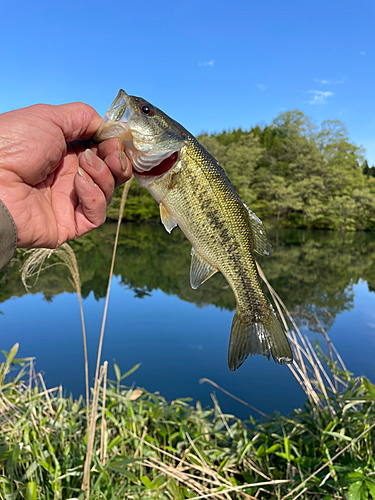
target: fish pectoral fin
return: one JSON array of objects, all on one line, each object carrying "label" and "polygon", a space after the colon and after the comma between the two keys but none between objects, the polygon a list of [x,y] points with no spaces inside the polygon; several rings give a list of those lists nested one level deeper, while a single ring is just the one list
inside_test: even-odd
[{"label": "fish pectoral fin", "polygon": [[177,222],[167,210],[163,203],[159,203],[160,210],[160,214],[161,220],[167,232],[171,234],[172,229],[177,226]]},{"label": "fish pectoral fin", "polygon": [[190,277],[190,283],[192,288],[196,289],[203,283],[216,273],[218,270],[214,268],[210,265],[192,248],[191,252],[192,260],[191,258]]},{"label": "fish pectoral fin", "polygon": [[254,251],[262,255],[271,256],[271,244],[266,230],[261,220],[245,205],[246,209],[247,209],[250,221],[250,225],[252,232],[254,240]]}]

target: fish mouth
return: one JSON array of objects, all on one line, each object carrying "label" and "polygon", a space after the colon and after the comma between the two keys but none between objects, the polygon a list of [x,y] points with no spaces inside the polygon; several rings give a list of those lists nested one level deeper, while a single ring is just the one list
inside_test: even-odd
[{"label": "fish mouth", "polygon": [[101,142],[108,139],[116,137],[124,141],[132,141],[133,138],[131,132],[128,127],[128,123],[134,112],[130,103],[130,97],[124,90],[120,89],[115,99],[106,113],[104,118],[93,138],[93,142]]},{"label": "fish mouth", "polygon": [[158,136],[138,129],[134,124],[133,115],[137,115],[138,109],[137,98],[128,95],[125,91],[121,89],[107,112],[102,122],[92,140],[95,142],[101,142],[113,138],[119,138],[124,144],[126,153],[132,164],[134,173],[140,175],[158,176],[167,171],[176,163],[178,156],[178,148],[167,148],[167,150],[159,151],[156,146]]}]

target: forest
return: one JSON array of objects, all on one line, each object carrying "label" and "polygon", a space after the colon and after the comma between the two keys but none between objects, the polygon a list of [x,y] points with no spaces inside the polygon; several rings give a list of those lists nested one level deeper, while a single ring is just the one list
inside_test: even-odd
[{"label": "forest", "polygon": [[[256,125],[247,131],[240,129],[211,134],[203,133],[198,136],[199,141],[220,163],[243,201],[261,218],[278,227],[327,229],[344,231],[371,230],[375,229],[375,166],[369,166],[363,149],[350,141],[345,126],[338,120],[325,121],[319,126],[299,110],[283,112],[269,125]],[[134,182],[130,190],[123,218],[129,221],[153,221],[159,218],[159,207],[146,191]],[[107,213],[109,219],[117,219],[121,188],[116,191]]]}]

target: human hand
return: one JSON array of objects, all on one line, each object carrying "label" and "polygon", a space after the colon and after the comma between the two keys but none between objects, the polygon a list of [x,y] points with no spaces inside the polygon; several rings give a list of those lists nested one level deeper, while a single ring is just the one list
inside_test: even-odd
[{"label": "human hand", "polygon": [[83,103],[73,103],[56,106],[40,104],[6,113],[0,115],[0,197],[14,219],[18,235],[17,247],[31,248],[35,247],[56,248],[66,241],[81,236],[102,224],[105,220],[105,209],[111,199],[114,187],[121,184],[130,178],[132,174],[131,164],[123,151],[123,143],[117,139],[110,139],[98,145],[91,144],[89,140],[95,133],[101,123],[102,119],[92,107]]}]

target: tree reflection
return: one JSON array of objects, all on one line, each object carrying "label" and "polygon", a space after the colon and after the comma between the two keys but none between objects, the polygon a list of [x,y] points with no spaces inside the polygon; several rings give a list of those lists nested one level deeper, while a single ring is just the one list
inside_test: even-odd
[{"label": "tree reflection", "polygon": [[[375,291],[375,235],[371,233],[346,233],[279,229],[269,231],[273,247],[273,255],[271,260],[259,256],[258,260],[270,282],[290,309],[300,308],[310,314],[315,313],[327,327],[331,325],[336,315],[353,307],[354,301],[353,285],[361,279],[367,281],[370,291]],[[235,301],[232,292],[224,278],[218,273],[196,290],[192,290],[189,282],[190,244],[177,228],[169,236],[161,225],[144,225],[125,223],[121,230],[114,274],[120,277],[121,284],[133,290],[136,297],[141,299],[156,289],[202,307],[209,304],[230,310],[235,309]],[[96,299],[105,297],[116,225],[108,223],[100,228],[71,243],[76,255],[80,270],[83,297],[87,297],[92,291]],[[68,270],[63,266],[56,266],[42,273],[36,286],[31,289],[32,294],[41,292],[46,300],[51,300],[53,296],[67,291],[72,292]],[[19,253],[12,263],[0,276],[0,301],[26,294],[20,279],[19,268],[25,257]]]}]

